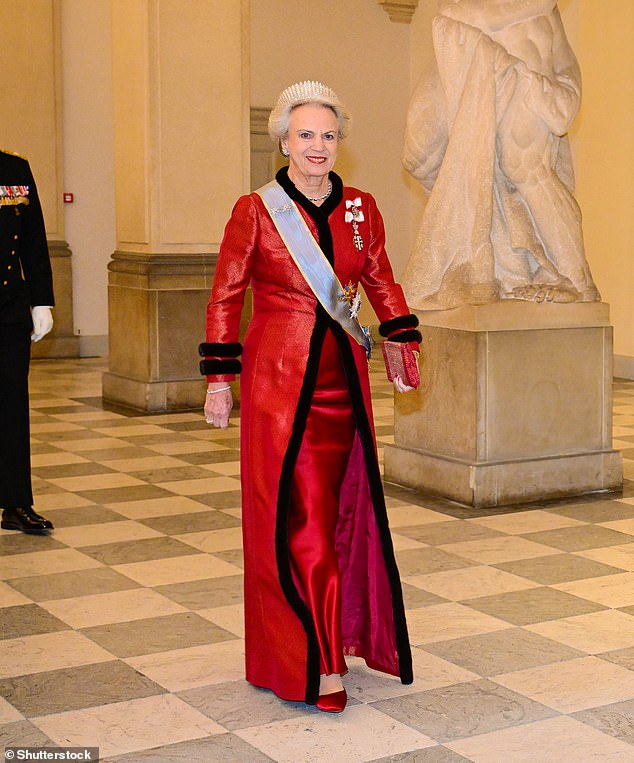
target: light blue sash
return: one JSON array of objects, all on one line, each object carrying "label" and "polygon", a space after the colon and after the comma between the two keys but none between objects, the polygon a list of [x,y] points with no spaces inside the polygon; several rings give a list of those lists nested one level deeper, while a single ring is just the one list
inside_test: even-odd
[{"label": "light blue sash", "polygon": [[256,190],[262,199],[288,251],[313,292],[328,314],[335,320],[363,347],[369,355],[371,346],[369,338],[357,320],[350,315],[350,307],[345,297],[345,291],[294,202],[275,180]]}]

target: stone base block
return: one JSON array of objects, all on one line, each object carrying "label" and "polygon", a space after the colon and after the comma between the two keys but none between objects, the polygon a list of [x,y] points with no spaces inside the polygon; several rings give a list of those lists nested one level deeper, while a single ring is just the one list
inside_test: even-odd
[{"label": "stone base block", "polygon": [[61,336],[53,333],[53,334],[31,345],[31,356],[33,359],[50,358],[67,358],[80,356],[79,345],[79,337],[73,335],[69,336]]},{"label": "stone base block", "polygon": [[608,305],[597,303],[547,304],[539,305],[510,301],[446,311],[418,312],[423,336],[423,356],[419,391],[395,397],[395,444],[385,448],[385,478],[389,481],[441,495],[477,508],[618,489],[622,484],[622,455],[612,449],[612,337]]},{"label": "stone base block", "polygon": [[615,451],[483,464],[471,464],[392,445],[385,445],[385,481],[417,489],[424,488],[426,492],[441,496],[475,508],[479,508],[572,496],[601,491],[615,491],[621,488],[623,479],[621,454]]},{"label": "stone base block", "polygon": [[194,380],[146,382],[119,376],[110,372],[105,372],[102,376],[102,393],[105,400],[145,412],[156,412],[194,409],[203,407],[205,398],[206,383],[204,379]]}]

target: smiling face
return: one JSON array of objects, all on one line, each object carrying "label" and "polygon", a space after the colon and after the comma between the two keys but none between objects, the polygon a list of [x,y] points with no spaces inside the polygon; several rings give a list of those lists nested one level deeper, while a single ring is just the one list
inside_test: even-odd
[{"label": "smiling face", "polygon": [[282,139],[281,145],[289,151],[289,176],[293,182],[299,181],[301,185],[314,186],[323,181],[333,167],[337,156],[338,146],[338,122],[335,114],[331,108],[315,103],[308,103],[297,107],[290,113],[288,136]]}]

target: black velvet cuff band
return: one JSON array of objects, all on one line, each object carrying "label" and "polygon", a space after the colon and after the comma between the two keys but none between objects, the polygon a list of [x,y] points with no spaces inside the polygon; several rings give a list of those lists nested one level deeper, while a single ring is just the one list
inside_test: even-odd
[{"label": "black velvet cuff band", "polygon": [[227,360],[204,360],[200,361],[200,371],[202,375],[227,374],[238,374],[242,371],[242,366],[240,361],[233,359],[229,359]]},{"label": "black velvet cuff band", "polygon": [[205,343],[200,344],[198,349],[200,357],[210,357],[233,358],[239,356],[242,352],[242,345],[237,342],[215,343]]},{"label": "black velvet cuff band", "polygon": [[379,332],[381,336],[386,337],[390,335],[394,331],[401,329],[414,329],[420,324],[417,316],[413,314],[408,315],[401,316],[382,322],[379,327]]},{"label": "black velvet cuff band", "polygon": [[389,337],[389,341],[397,342],[401,343],[412,342],[416,342],[420,344],[422,341],[422,337],[421,332],[415,329],[407,330],[395,334]]}]

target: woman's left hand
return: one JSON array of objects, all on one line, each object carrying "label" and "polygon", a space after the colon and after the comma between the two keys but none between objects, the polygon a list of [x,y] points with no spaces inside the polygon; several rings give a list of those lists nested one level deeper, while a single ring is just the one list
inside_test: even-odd
[{"label": "woman's left hand", "polygon": [[208,393],[205,400],[204,411],[206,422],[216,427],[224,429],[228,428],[229,422],[229,416],[233,406],[233,398],[230,386],[225,382],[216,383],[210,382],[208,385]]},{"label": "woman's left hand", "polygon": [[399,393],[403,393],[412,391],[416,388],[406,385],[401,379],[399,375],[395,375],[393,381],[394,387]]}]

